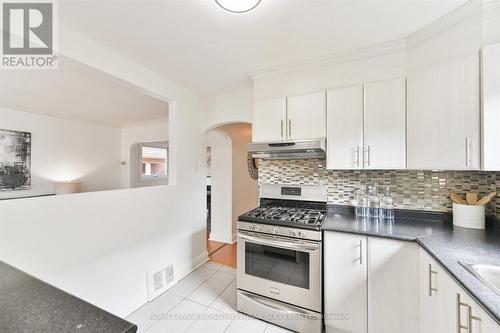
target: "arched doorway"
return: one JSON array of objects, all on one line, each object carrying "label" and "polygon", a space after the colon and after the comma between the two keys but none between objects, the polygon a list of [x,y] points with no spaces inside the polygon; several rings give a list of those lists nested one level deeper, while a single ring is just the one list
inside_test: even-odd
[{"label": "arched doorway", "polygon": [[207,249],[211,260],[222,260],[225,265],[236,266],[237,217],[243,213],[258,206],[258,182],[249,174],[247,161],[248,145],[251,141],[252,137],[251,125],[247,123],[232,123],[218,126],[207,132],[207,158],[210,162],[208,166],[209,172],[207,176]]}]

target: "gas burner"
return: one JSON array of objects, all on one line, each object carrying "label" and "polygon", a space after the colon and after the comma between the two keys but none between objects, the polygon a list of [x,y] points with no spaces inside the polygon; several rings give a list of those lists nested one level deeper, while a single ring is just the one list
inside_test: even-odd
[{"label": "gas burner", "polygon": [[270,207],[263,207],[257,208],[247,214],[250,217],[259,220],[264,220],[279,221],[292,224],[315,225],[319,223],[324,219],[325,213],[319,210],[289,207],[272,206]]},{"label": "gas burner", "polygon": [[[290,237],[295,237],[298,229],[319,232],[322,224],[326,218],[327,205],[326,194],[326,187],[322,186],[310,186],[304,185],[290,186],[262,184],[260,190],[260,205],[259,207],[241,215],[238,219],[242,228],[264,233],[278,234]],[[269,226],[273,226],[271,230]]]}]

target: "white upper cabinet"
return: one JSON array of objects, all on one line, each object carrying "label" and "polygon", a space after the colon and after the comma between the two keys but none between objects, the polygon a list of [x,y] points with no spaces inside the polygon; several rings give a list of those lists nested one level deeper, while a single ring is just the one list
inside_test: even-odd
[{"label": "white upper cabinet", "polygon": [[473,170],[480,169],[480,115],[479,88],[479,52],[411,74],[408,80],[408,137],[408,169]]},{"label": "white upper cabinet", "polygon": [[371,83],[355,86],[331,90],[327,91],[327,168],[336,170],[347,169],[406,169],[406,81],[402,78]]},{"label": "white upper cabinet", "polygon": [[363,169],[363,86],[359,85],[327,91],[327,131],[328,135],[327,146],[327,169]]},{"label": "white upper cabinet", "polygon": [[500,51],[500,43],[483,46],[482,54],[482,71],[483,111],[482,115],[483,137],[483,170],[497,171],[500,170],[500,157],[498,145],[500,141]]},{"label": "white upper cabinet", "polygon": [[313,139],[326,137],[326,100],[325,91],[316,93],[293,96],[287,98],[287,139],[292,140]]},{"label": "white upper cabinet", "polygon": [[260,100],[255,102],[253,132],[253,141],[256,142],[279,141],[286,139],[286,98],[277,98],[279,99]]},{"label": "white upper cabinet", "polygon": [[294,96],[286,98],[281,98],[265,100],[259,100],[255,102],[253,130],[253,142],[262,142],[292,140],[316,139],[326,137],[326,100],[325,91],[317,93]]},{"label": "white upper cabinet", "polygon": [[396,79],[366,84],[364,88],[364,152],[365,150],[364,169],[406,169],[406,79]]}]

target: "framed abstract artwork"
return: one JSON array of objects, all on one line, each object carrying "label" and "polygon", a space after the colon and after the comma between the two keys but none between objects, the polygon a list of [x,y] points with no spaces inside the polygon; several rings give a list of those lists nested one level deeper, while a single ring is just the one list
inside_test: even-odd
[{"label": "framed abstract artwork", "polygon": [[31,189],[31,133],[7,130],[0,129],[0,191],[19,190]]}]

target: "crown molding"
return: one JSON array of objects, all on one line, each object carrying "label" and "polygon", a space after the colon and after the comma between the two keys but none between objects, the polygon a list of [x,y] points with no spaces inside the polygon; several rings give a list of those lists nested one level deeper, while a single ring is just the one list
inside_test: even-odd
[{"label": "crown molding", "polygon": [[[456,9],[445,15],[435,21],[430,23],[419,30],[409,35],[407,38],[408,49],[412,48],[440,34],[465,21],[477,15],[481,15],[483,7],[483,0],[471,0]],[[498,0],[493,1],[498,2]]]},{"label": "crown molding", "polygon": [[416,32],[404,38],[340,52],[278,66],[265,68],[248,74],[254,81],[281,75],[302,71],[309,69],[328,66],[336,64],[360,60],[383,55],[400,52],[405,52],[410,48],[414,47],[439,34],[477,15],[481,15],[484,10],[489,10],[500,7],[500,0],[471,0],[449,13],[425,26]]},{"label": "crown molding", "polygon": [[483,0],[483,9],[489,10],[490,9],[500,8],[500,0]]},{"label": "crown molding", "polygon": [[284,65],[266,68],[247,74],[254,80],[259,80],[270,77],[302,71],[313,68],[329,66],[335,64],[361,60],[378,56],[394,53],[406,51],[407,47],[407,43],[405,38],[403,38],[364,47],[330,54],[318,57],[291,63]]}]

